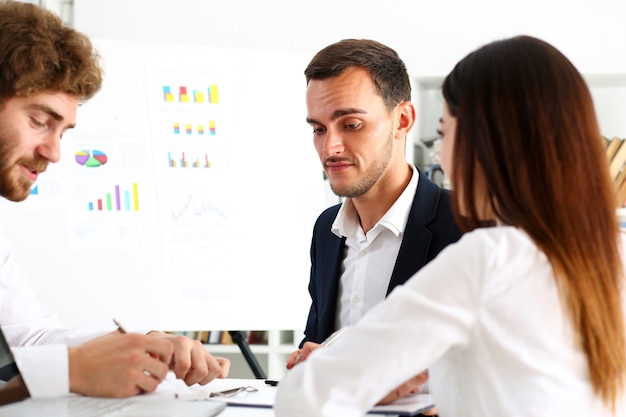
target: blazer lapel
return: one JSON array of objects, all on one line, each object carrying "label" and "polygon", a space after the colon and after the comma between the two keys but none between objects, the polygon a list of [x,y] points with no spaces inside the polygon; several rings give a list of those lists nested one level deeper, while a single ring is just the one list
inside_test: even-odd
[{"label": "blazer lapel", "polygon": [[430,223],[436,218],[436,211],[439,198],[440,189],[426,177],[422,171],[419,171],[419,180],[416,192],[410,211],[402,242],[399,251],[394,268],[387,291],[387,296],[395,286],[402,284],[426,263],[429,249],[432,238],[432,233],[427,226]]}]

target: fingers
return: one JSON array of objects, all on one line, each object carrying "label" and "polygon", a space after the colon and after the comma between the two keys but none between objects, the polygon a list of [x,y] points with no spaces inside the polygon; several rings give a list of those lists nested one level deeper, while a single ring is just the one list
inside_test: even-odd
[{"label": "fingers", "polygon": [[306,360],[309,355],[315,350],[323,346],[317,343],[311,342],[305,342],[302,348],[292,353],[288,358],[286,364],[287,369],[291,369],[297,364]]},{"label": "fingers", "polygon": [[417,392],[420,386],[427,382],[428,378],[428,371],[423,371],[423,372],[413,377],[392,391],[377,403],[382,405],[391,403],[411,393]]},{"label": "fingers", "polygon": [[287,359],[286,364],[286,368],[288,369],[292,369],[295,365],[296,364],[301,353],[301,349],[297,349],[299,350],[292,352]]},{"label": "fingers", "polygon": [[140,392],[153,392],[157,387],[165,378],[169,370],[167,364],[159,359],[151,356],[145,355],[145,364],[141,367],[145,370],[139,374],[135,379],[135,383]]},{"label": "fingers", "polygon": [[164,339],[151,337],[147,337],[146,340],[147,340],[145,348],[149,355],[154,358],[158,358],[162,363],[168,364],[172,361],[174,353],[174,346],[170,343]]},{"label": "fingers", "polygon": [[199,360],[196,346],[193,345],[193,341],[188,338],[180,336],[175,336],[168,339],[174,344],[174,355],[170,367],[174,372],[177,378],[185,380],[186,383],[188,378],[194,378],[198,373],[205,374],[208,372],[208,368],[205,362]]},{"label": "fingers", "polygon": [[68,348],[70,391],[74,393],[99,397],[127,397],[141,393],[154,391],[159,383],[164,379],[168,371],[168,365],[172,355],[173,347],[168,341],[137,334],[129,334],[112,333],[93,339],[79,346]]},{"label": "fingers", "polygon": [[300,354],[296,361],[296,364],[305,361],[312,352],[317,349],[321,347],[322,347],[322,345],[317,343],[311,342],[305,342],[303,346],[300,350]]},{"label": "fingers", "polygon": [[438,412],[436,407],[434,407],[428,410],[422,411],[421,414],[427,416],[434,416],[438,415]]},{"label": "fingers", "polygon": [[204,347],[201,342],[189,338],[184,336],[168,336],[167,339],[174,345],[174,352],[172,361],[169,366],[174,372],[177,378],[182,380],[188,385],[199,384],[204,385],[216,378],[225,378],[228,374],[230,367],[230,361],[225,358],[217,358],[211,355]]},{"label": "fingers", "polygon": [[231,363],[229,359],[221,357],[216,357],[221,369],[221,371],[217,378],[227,378],[230,368]]}]

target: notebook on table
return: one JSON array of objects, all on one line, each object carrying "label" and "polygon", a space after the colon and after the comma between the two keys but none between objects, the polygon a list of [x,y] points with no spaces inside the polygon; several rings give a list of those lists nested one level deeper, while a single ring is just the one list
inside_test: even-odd
[{"label": "notebook on table", "polygon": [[[207,385],[198,389],[202,390],[220,393],[230,392],[230,395],[211,396],[217,401],[222,401],[231,406],[261,408],[272,408],[274,405],[276,392],[278,383],[268,384],[258,380],[236,379],[228,378],[230,379],[216,379],[212,381]],[[373,407],[368,413],[373,415],[404,416],[415,416],[422,412],[430,409],[434,407],[434,403],[432,395],[428,394],[410,394],[388,405],[378,405]]]},{"label": "notebook on table", "polygon": [[1,328],[0,329],[0,395],[0,417],[28,417],[32,416],[61,417],[105,417],[110,416],[123,417],[212,417],[217,415],[226,407],[224,403],[209,401],[189,401],[177,399],[166,399],[158,397],[144,397],[140,396],[124,399],[117,399],[97,398],[72,395],[56,398],[31,398]]}]

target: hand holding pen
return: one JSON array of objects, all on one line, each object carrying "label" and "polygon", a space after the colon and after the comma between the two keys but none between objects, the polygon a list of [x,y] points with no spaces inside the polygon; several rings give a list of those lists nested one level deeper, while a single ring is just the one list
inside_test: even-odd
[{"label": "hand holding pen", "polygon": [[[182,380],[188,385],[196,384],[204,385],[216,378],[223,378],[227,377],[230,366],[230,362],[227,358],[215,357],[208,352],[201,343],[184,336],[169,335],[162,332],[153,331],[148,333],[147,338],[164,340],[168,342],[173,346],[174,350],[170,360],[166,362],[177,378]],[[117,320],[113,319],[119,333],[125,334],[127,332]]]},{"label": "hand holding pen", "polygon": [[311,352],[321,347],[325,347],[329,346],[337,340],[343,333],[348,327],[344,326],[330,335],[329,337],[320,344],[312,342],[305,342],[301,349],[299,349],[291,354],[288,358],[286,363],[287,369],[291,369],[297,364],[304,361],[309,356]]}]

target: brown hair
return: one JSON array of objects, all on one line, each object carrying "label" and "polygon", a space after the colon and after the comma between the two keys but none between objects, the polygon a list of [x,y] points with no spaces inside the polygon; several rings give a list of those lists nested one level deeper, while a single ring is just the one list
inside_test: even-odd
[{"label": "brown hair", "polygon": [[[451,182],[456,191],[453,206],[460,225],[466,229],[479,227],[481,222],[473,195],[477,181],[485,183],[491,208],[501,222],[524,230],[547,256],[553,268],[563,302],[587,358],[592,386],[604,402],[614,407],[624,388],[626,376],[626,341],[621,296],[623,277],[614,190],[590,92],[582,76],[565,56],[545,42],[525,35],[491,43],[475,51],[460,61],[443,82],[443,94],[452,115],[457,118]],[[458,207],[464,207],[462,222]]]},{"label": "brown hair", "polygon": [[411,100],[411,88],[410,81],[406,67],[404,63],[393,49],[376,41],[364,39],[346,39],[330,45],[319,51],[310,62],[304,72],[307,84],[311,79],[320,80],[338,76],[349,67],[360,67],[367,70],[384,101],[387,108],[391,110],[399,103]]},{"label": "brown hair", "polygon": [[13,96],[28,96],[47,91],[60,91],[77,96],[82,103],[94,96],[100,90],[103,76],[98,54],[94,50],[90,41],[86,36],[63,24],[62,20],[51,12],[32,4],[10,1],[0,1],[0,97],[0,101]]}]

